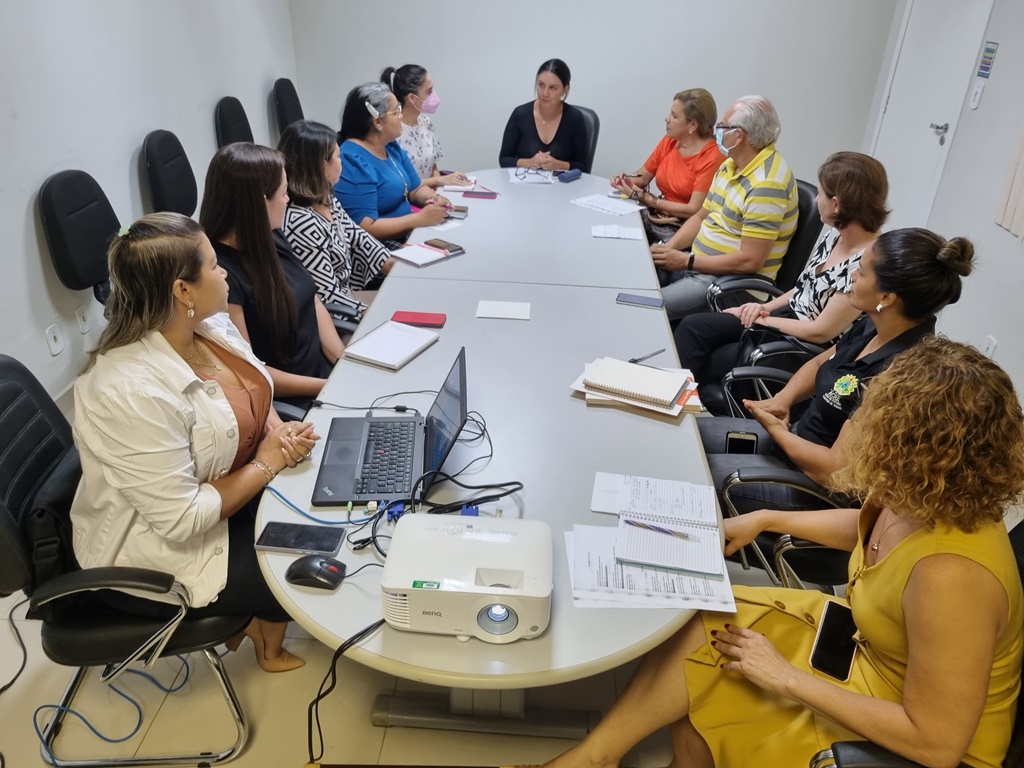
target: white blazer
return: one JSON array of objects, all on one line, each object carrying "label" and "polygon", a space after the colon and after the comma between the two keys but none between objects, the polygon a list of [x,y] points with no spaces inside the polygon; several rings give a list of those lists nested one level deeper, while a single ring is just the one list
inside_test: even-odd
[{"label": "white blazer", "polygon": [[[115,565],[148,568],[171,573],[191,590],[193,607],[202,607],[214,601],[227,582],[228,522],[220,519],[222,499],[208,481],[228,474],[238,447],[237,421],[219,383],[201,381],[158,331],[150,332],[141,340],[98,356],[94,366],[76,380],[74,438],[81,455],[83,474],[71,509],[76,557],[83,568]],[[196,332],[252,363],[270,382],[270,377],[225,312],[205,320]]]}]

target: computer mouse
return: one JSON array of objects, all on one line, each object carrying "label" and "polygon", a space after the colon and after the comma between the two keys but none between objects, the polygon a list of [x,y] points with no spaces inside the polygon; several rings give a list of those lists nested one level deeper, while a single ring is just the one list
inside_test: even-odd
[{"label": "computer mouse", "polygon": [[345,564],[328,556],[311,554],[299,557],[288,567],[285,578],[287,582],[295,585],[327,590],[334,590],[339,586],[345,576],[346,568]]}]

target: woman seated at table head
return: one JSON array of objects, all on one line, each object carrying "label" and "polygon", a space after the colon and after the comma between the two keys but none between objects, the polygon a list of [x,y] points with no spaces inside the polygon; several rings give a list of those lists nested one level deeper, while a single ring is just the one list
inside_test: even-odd
[{"label": "woman seated at table head", "polygon": [[[947,240],[929,230],[912,228],[887,231],[865,248],[850,288],[850,306],[865,314],[835,345],[801,367],[778,394],[768,400],[742,402],[755,420],[721,417],[697,420],[708,464],[717,489],[737,468],[769,466],[796,468],[819,484],[825,484],[836,469],[841,441],[870,381],[890,364],[895,355],[913,346],[934,332],[937,312],[960,298],[963,278],[973,271],[973,245],[962,236]],[[808,501],[798,492],[785,488],[750,484],[733,488],[729,495],[741,513],[770,504],[791,508],[806,507]],[[758,434],[757,455],[727,454],[727,432],[744,431]],[[791,411],[806,401],[806,408],[796,421],[791,420]]]},{"label": "woman seated at table head", "polygon": [[[652,243],[667,240],[674,234],[684,220],[701,209],[715,174],[725,159],[718,147],[713,134],[717,116],[717,107],[711,94],[702,87],[677,92],[665,120],[665,134],[644,164],[633,174],[622,173],[610,179],[612,186],[625,196],[638,200],[646,207],[641,213],[648,240]],[[647,189],[652,181],[656,181],[660,195],[656,195]]]},{"label": "woman seated at table head", "polygon": [[582,113],[565,101],[568,96],[571,76],[568,66],[561,59],[550,59],[541,65],[536,74],[536,99],[514,109],[506,126],[499,154],[500,167],[537,168],[548,171],[576,169],[585,169],[588,163],[587,135]]},{"label": "woman seated at table head", "polygon": [[407,64],[397,68],[389,67],[381,73],[381,82],[389,86],[402,108],[401,121],[403,134],[397,139],[423,183],[434,189],[447,185],[470,186],[468,178],[463,173],[449,173],[442,175],[438,163],[444,156],[437,133],[430,116],[436,113],[441,102],[429,72],[419,65]]},{"label": "woman seated at table head", "polygon": [[437,225],[445,220],[451,202],[423,183],[397,139],[402,135],[402,106],[387,86],[379,82],[369,82],[356,87],[348,95],[342,114],[340,133],[342,168],[341,177],[334,189],[339,202],[353,220],[390,248],[399,245],[406,240],[413,229]]},{"label": "woman seated at table head", "polygon": [[[889,214],[886,204],[888,184],[885,168],[875,159],[859,152],[839,152],[830,156],[818,170],[817,208],[825,227],[793,289],[764,304],[752,302],[717,313],[702,313],[685,317],[674,332],[681,365],[692,371],[697,382],[718,384],[734,366],[748,364],[738,358],[745,329],[765,330],[768,340],[775,334],[785,334],[820,345],[832,345],[862,313],[852,305],[850,293],[854,274],[864,250],[876,239]],[[718,404],[718,413],[725,404]]]},{"label": "woman seated at table head", "polygon": [[[227,316],[229,286],[211,243],[196,222],[179,214],[159,213],[143,217],[122,231],[111,245],[108,258],[112,290],[107,306],[110,320],[75,387],[74,436],[84,471],[71,511],[76,556],[83,567],[123,566],[153,569],[173,574],[191,592],[190,616],[256,614],[246,632],[253,640],[260,665],[269,672],[293,669],[304,663],[282,648],[288,616],[274,598],[260,572],[253,547],[255,506],[262,488],[281,470],[307,459],[318,437],[308,423],[283,423],[271,406],[273,391],[271,378]],[[174,616],[177,606],[115,592],[101,593],[102,599],[119,609],[148,616]]]},{"label": "woman seated at table head", "polygon": [[838,486],[865,500],[862,509],[791,512],[762,511],[723,521],[729,554],[764,531],[784,532],[851,552],[847,601],[860,634],[847,683],[810,669],[809,660],[825,602],[835,599],[818,591],[735,586],[736,614],[698,613],[681,631],[646,656],[617,702],[581,744],[548,764],[552,768],[616,766],[633,744],[668,725],[674,751],[672,766],[806,766],[817,751],[837,741],[866,739],[923,765],[998,768],[1008,748],[1020,683],[1024,605],[1020,576],[1002,514],[1019,500],[1024,486],[1024,417],[1010,378],[996,364],[972,348],[934,336],[903,353],[874,381],[853,421]]},{"label": "woman seated at table head", "polygon": [[352,293],[363,289],[378,273],[389,271],[393,261],[388,250],[365,230],[354,223],[333,195],[333,186],[338,182],[341,172],[340,152],[335,131],[320,123],[309,121],[297,121],[287,126],[280,138],[278,149],[284,156],[289,199],[282,230],[295,255],[306,268],[316,283],[318,296],[324,305],[337,304],[352,308],[360,316],[367,306]]},{"label": "woman seated at table head", "polygon": [[305,408],[317,396],[344,349],[331,317],[317,296],[317,284],[292,252],[287,240],[277,230],[283,226],[288,200],[284,155],[274,149],[239,141],[219,149],[208,168],[199,220],[215,248],[220,265],[226,270],[229,289],[228,310],[230,317],[271,373],[278,399]]}]

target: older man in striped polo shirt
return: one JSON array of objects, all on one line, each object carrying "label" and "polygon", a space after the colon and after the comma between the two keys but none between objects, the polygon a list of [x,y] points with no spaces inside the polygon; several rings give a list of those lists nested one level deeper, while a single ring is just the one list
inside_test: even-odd
[{"label": "older man in striped polo shirt", "polygon": [[658,269],[667,312],[672,319],[707,310],[706,291],[717,275],[758,273],[774,279],[797,225],[797,184],[788,164],[774,147],[782,127],[771,101],[761,96],[746,96],[735,102],[715,127],[715,136],[721,151],[728,156],[717,172],[701,210],[687,220],[667,243],[651,245],[652,258]]}]

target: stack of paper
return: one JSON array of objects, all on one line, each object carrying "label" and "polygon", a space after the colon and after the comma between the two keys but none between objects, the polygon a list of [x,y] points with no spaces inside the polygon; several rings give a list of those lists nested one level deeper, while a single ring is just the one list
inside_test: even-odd
[{"label": "stack of paper", "polygon": [[[574,525],[574,530],[565,534],[574,602],[577,607],[682,608],[735,612],[735,604],[722,553],[713,488],[683,482],[597,472],[592,503],[592,510],[620,515],[620,527]],[[686,550],[676,555],[660,551],[664,542],[687,541],[666,534],[626,525],[623,521],[628,519],[663,526],[676,526],[681,530],[692,530],[700,536],[702,552]],[[645,558],[649,555],[665,558],[668,565],[660,567],[627,562],[623,556],[632,553],[631,545]],[[652,541],[629,542],[623,536],[623,528],[660,538]]]},{"label": "stack of paper", "polygon": [[409,245],[390,251],[391,255],[399,260],[421,268],[430,264],[449,258],[454,255],[438,249],[425,246],[421,244]]},{"label": "stack of paper", "polygon": [[609,405],[647,410],[676,417],[682,412],[700,412],[702,408],[697,393],[695,383],[688,369],[672,368],[659,368],[626,362],[612,358],[600,358],[586,365],[584,371],[571,386],[571,390],[583,393],[588,405]]},{"label": "stack of paper", "polygon": [[592,236],[596,238],[639,240],[643,240],[643,233],[641,228],[624,227],[617,225],[592,225]]},{"label": "stack of paper", "polygon": [[477,179],[476,177],[469,176],[465,177],[472,183],[468,185],[450,184],[444,185],[438,190],[446,194],[453,193],[463,193],[467,191],[474,191],[478,188],[476,183]]}]

